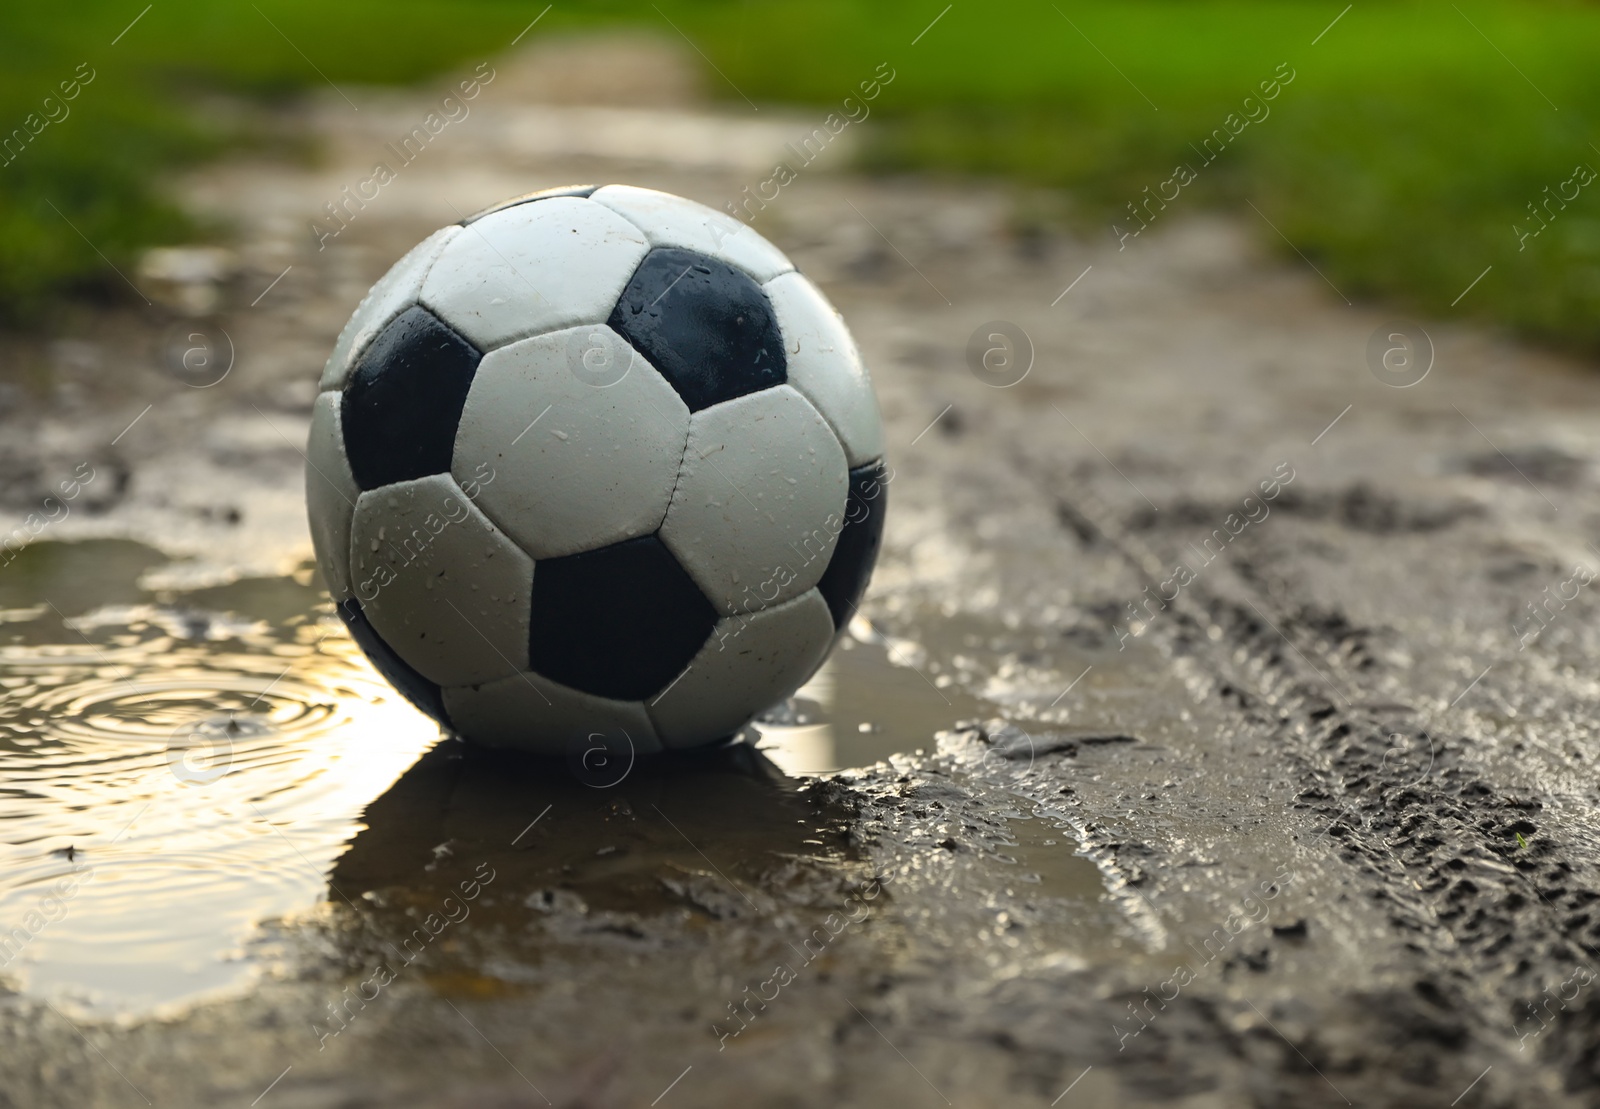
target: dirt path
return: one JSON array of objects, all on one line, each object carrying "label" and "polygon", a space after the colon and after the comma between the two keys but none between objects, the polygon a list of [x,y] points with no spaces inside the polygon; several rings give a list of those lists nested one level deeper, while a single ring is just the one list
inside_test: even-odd
[{"label": "dirt path", "polygon": [[[282,968],[252,994],[179,1017],[78,1033],[27,997],[0,1008],[0,1087],[15,1105],[134,1105],[123,1076],[157,1104],[248,1104],[279,1075],[267,1105],[430,1105],[584,1105],[1587,1105],[1600,1089],[1594,682],[1600,650],[1588,590],[1599,507],[1600,379],[1586,368],[1431,320],[1432,372],[1400,389],[1369,368],[1369,337],[1393,334],[1392,312],[1348,304],[1307,266],[1261,257],[1242,224],[1191,212],[1132,244],[1010,232],[1016,199],[1000,187],[851,177],[838,150],[784,191],[758,224],[840,305],[866,353],[883,402],[894,474],[888,546],[865,611],[899,670],[920,675],[930,719],[977,702],[991,721],[927,736],[923,752],[813,782],[737,754],[590,792],[573,783],[518,782],[495,763],[439,748],[375,804],[332,882],[360,908],[277,932]],[[222,316],[192,326],[229,337],[238,359],[224,381],[203,391],[160,367],[147,314],[94,322],[75,343],[34,352],[53,382],[9,421],[13,510],[86,457],[108,476],[99,507],[53,525],[52,538],[128,533],[193,559],[157,574],[167,586],[290,569],[305,556],[298,449],[323,352],[366,285],[423,233],[501,196],[568,180],[626,180],[721,204],[766,175],[770,152],[813,121],[704,114],[681,71],[659,62],[636,107],[550,104],[551,77],[500,62],[480,101],[320,252],[305,225],[437,99],[427,91],[314,108],[329,155],[317,168],[229,164],[191,183],[194,199],[239,219],[243,272]],[[433,845],[496,872],[475,931],[442,939],[437,958],[325,1044],[305,1030],[453,885]],[[969,338],[1020,326],[1036,353],[1025,380],[999,389],[969,367]],[[518,843],[510,837],[549,804],[552,820]]]}]

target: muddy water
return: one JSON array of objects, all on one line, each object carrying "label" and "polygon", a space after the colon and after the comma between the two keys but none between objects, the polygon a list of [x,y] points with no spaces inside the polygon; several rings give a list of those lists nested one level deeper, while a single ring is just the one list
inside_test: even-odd
[{"label": "muddy water", "polygon": [[785,705],[765,716],[754,729],[756,745],[783,770],[792,774],[818,773],[871,764],[898,753],[913,752],[931,745],[931,737],[954,722],[982,715],[982,705],[947,675],[930,673],[922,646],[887,636],[858,616],[820,671]]},{"label": "muddy water", "polygon": [[[537,956],[515,937],[553,908],[649,915],[691,902],[714,917],[769,897],[773,856],[845,865],[848,818],[801,776],[863,766],[932,744],[933,734],[984,709],[913,642],[888,638],[860,619],[820,673],[793,699],[724,750],[662,762],[590,767],[483,754],[446,739],[377,677],[345,634],[309,572],[185,592],[145,588],[173,577],[162,554],[129,541],[36,544],[0,573],[0,883],[0,984],[83,1017],[125,1017],[176,1012],[200,1000],[243,992],[265,973],[290,974],[310,939],[329,936],[359,965],[410,960],[426,941],[434,988],[474,996],[513,987],[506,965]],[[1026,885],[1065,868],[1070,878],[1058,892],[1093,901],[1097,876],[1063,831],[1018,813],[1017,836],[996,836],[991,861]],[[484,899],[476,922],[435,946],[415,921],[484,878],[516,896]],[[703,844],[713,848],[720,887],[696,885]],[[560,833],[539,821],[558,805]]]},{"label": "muddy water", "polygon": [[6,622],[0,654],[0,737],[1,919],[6,926],[0,975],[15,988],[98,1014],[148,1011],[247,983],[260,969],[245,949],[258,921],[314,905],[323,896],[326,869],[355,830],[361,809],[437,739],[436,730],[380,684],[309,588],[292,580],[247,582],[180,597],[151,595],[138,588],[138,576],[166,560],[134,544],[95,543],[31,547],[0,579]]}]

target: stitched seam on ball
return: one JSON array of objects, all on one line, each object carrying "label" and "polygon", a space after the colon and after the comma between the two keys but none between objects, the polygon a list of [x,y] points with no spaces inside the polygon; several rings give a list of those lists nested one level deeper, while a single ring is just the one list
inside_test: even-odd
[{"label": "stitched seam on ball", "polygon": [[667,505],[658,521],[649,534],[657,534],[663,526],[673,504],[677,489],[681,483],[687,459],[689,442],[692,436],[693,424],[693,412],[686,424],[683,447],[680,453],[680,458],[675,471],[674,482],[667,501]]}]

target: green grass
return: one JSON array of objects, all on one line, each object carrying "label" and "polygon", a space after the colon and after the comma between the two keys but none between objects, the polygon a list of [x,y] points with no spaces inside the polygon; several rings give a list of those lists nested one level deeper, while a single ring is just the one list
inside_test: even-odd
[{"label": "green grass", "polygon": [[[1153,221],[1156,229],[1190,211],[1221,207],[1256,225],[1265,243],[1295,256],[1245,201],[1251,202],[1349,298],[1379,298],[1425,314],[1476,317],[1555,344],[1600,353],[1600,179],[1586,187],[1520,249],[1515,230],[1539,227],[1526,212],[1584,163],[1600,169],[1600,83],[1593,80],[1600,7],[1551,3],[1358,3],[1313,46],[1343,3],[1144,0],[1112,4],[959,1],[913,46],[912,41],[944,4],[901,0],[657,0],[716,66],[707,83],[730,103],[781,101],[836,106],[884,61],[897,76],[872,105],[876,139],[862,154],[869,168],[1004,175],[1065,190],[1078,220],[1108,236],[1138,227],[1127,211],[1186,162],[1197,176]],[[185,106],[206,88],[273,97],[322,83],[313,64],[337,82],[401,82],[493,55],[544,6],[493,0],[454,3],[258,0],[262,12],[310,58],[300,56],[252,5],[158,2],[115,48],[108,45],[141,5],[79,3],[71,24],[29,11],[0,15],[0,136],[83,60],[99,71],[64,123],[51,125],[0,177],[0,301],[16,311],[68,289],[120,285],[84,237],[120,264],[141,245],[197,232],[160,200],[159,173],[237,141]],[[1208,165],[1195,150],[1283,62],[1296,78]],[[604,21],[633,22],[676,36],[650,4],[629,1],[554,8],[536,34]],[[1466,286],[1489,266],[1488,275],[1452,307]]]},{"label": "green grass", "polygon": [[[768,3],[763,38],[741,30],[735,21],[708,24],[703,44],[731,81],[756,98],[835,102],[880,60],[890,61],[898,78],[873,107],[888,133],[866,155],[875,167],[1000,173],[1068,190],[1086,226],[1131,231],[1139,226],[1126,211],[1186,162],[1198,174],[1153,224],[1209,205],[1236,212],[1273,248],[1299,259],[1246,203],[1252,203],[1348,297],[1379,298],[1426,313],[1477,317],[1556,344],[1600,352],[1600,179],[1588,186],[1523,247],[1512,227],[1539,228],[1526,211],[1585,163],[1600,170],[1600,84],[1595,79],[1600,7],[1550,4],[1357,4],[1313,46],[1343,3],[1179,2],[956,4],[914,47],[909,44],[942,4]],[[1207,166],[1196,149],[1282,62],[1294,69],[1294,81]],[[1492,270],[1452,309],[1452,302],[1489,266]]]},{"label": "green grass", "polygon": [[[201,0],[160,0],[140,17],[141,3],[80,0],[68,15],[44,5],[9,5],[0,18],[0,144],[18,128],[39,132],[0,163],[0,318],[15,323],[34,321],[62,295],[131,296],[113,266],[127,272],[141,247],[200,238],[218,229],[198,227],[162,196],[164,175],[195,160],[260,139],[197,105],[220,93],[270,99],[322,85],[319,69],[335,82],[403,83],[493,55],[531,19],[524,4],[491,0],[447,5],[431,0],[360,0],[339,4],[283,0],[223,4]],[[92,68],[94,79],[63,105],[59,83],[70,81],[81,62]]]}]

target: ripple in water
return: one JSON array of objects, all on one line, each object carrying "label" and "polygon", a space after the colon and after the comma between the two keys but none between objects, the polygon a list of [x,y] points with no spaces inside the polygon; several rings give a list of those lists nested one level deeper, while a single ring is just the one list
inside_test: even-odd
[{"label": "ripple in water", "polygon": [[[159,1012],[202,997],[245,989],[264,967],[245,953],[261,922],[313,911],[326,899],[328,870],[358,830],[360,813],[438,738],[437,727],[403,701],[371,669],[314,590],[286,581],[274,584],[270,616],[196,605],[262,600],[259,582],[160,603],[106,604],[64,620],[56,603],[3,608],[0,617],[0,732],[0,985],[84,1012],[102,1015]],[[33,584],[7,580],[5,592]]]},{"label": "ripple in water", "polygon": [[[365,890],[430,888],[429,866],[415,863],[411,849],[449,842],[514,874],[548,884],[549,866],[506,847],[546,793],[553,802],[617,783],[574,771],[574,780],[548,780],[544,766],[509,793],[499,764],[479,759],[484,789],[456,805],[453,751],[431,770],[417,758],[438,741],[438,726],[412,708],[373,671],[309,578],[255,579],[188,594],[147,592],[137,581],[166,560],[133,544],[84,543],[31,546],[0,571],[0,985],[93,1018],[175,1013],[200,1000],[240,993],[266,972],[286,970],[278,923],[321,925],[329,902],[353,894],[354,921],[384,912]],[[803,774],[868,763],[930,742],[934,732],[980,710],[970,697],[863,624],[798,697],[751,731],[765,755],[711,754],[698,772],[663,773],[651,788],[664,798],[682,793],[684,809],[718,813],[743,788],[761,800],[740,826],[754,857],[809,850],[819,839],[794,839],[796,822],[765,773]],[[689,865],[676,831],[657,844],[639,844],[633,866],[650,879],[617,904],[655,904],[660,867]],[[612,834],[599,826],[560,870],[580,874]],[[408,770],[422,801],[408,795],[373,804]],[[363,813],[388,812],[388,827],[365,830]],[[588,895],[600,905],[611,887],[597,878]],[[347,873],[330,895],[329,875],[338,861]],[[651,777],[630,760],[622,776]],[[716,821],[704,834],[730,836]]]}]

